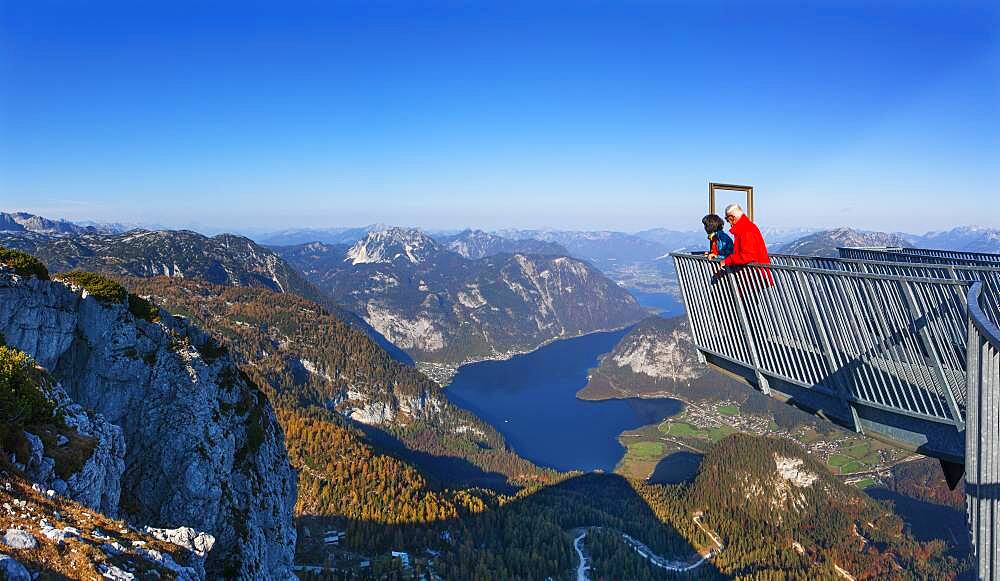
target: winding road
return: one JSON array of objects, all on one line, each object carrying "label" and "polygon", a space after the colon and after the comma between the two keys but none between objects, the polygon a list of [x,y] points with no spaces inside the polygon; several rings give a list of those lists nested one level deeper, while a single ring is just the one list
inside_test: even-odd
[{"label": "winding road", "polygon": [[[687,572],[696,569],[704,564],[724,549],[724,545],[716,534],[704,526],[701,521],[702,513],[694,513],[692,519],[696,525],[712,539],[716,547],[700,557],[700,559],[692,563],[671,560],[652,551],[647,545],[625,533],[614,529],[609,529],[621,535],[623,541],[631,547],[641,556],[655,566],[669,571],[680,572]],[[589,529],[600,529],[605,527],[592,526],[575,529],[576,536],[574,542],[574,546],[579,558],[577,570],[577,581],[590,581],[587,573],[590,569],[589,559],[584,551],[583,542]]]},{"label": "winding road", "polygon": [[587,558],[582,549],[582,542],[587,533],[586,529],[581,529],[574,542],[574,547],[579,557],[579,564],[577,570],[577,581],[588,581],[589,579],[587,572],[590,569]]}]

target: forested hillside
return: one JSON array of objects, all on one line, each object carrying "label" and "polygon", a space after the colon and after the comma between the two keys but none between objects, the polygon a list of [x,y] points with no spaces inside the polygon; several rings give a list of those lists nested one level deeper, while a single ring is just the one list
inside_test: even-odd
[{"label": "forested hillside", "polygon": [[[263,387],[279,409],[300,413],[304,410],[333,411],[363,427],[369,437],[385,448],[412,460],[434,474],[458,484],[505,486],[550,479],[549,471],[539,469],[510,451],[495,429],[447,401],[439,386],[415,369],[394,360],[366,335],[350,326],[315,303],[294,295],[275,293],[261,288],[227,287],[194,280],[179,280],[162,277],[151,279],[121,279],[134,293],[146,296],[169,311],[189,317],[217,337],[221,345],[229,350],[251,380]],[[320,421],[331,416],[319,413]]]},{"label": "forested hillside", "polygon": [[942,542],[918,543],[905,532],[902,520],[884,505],[872,500],[862,492],[833,478],[824,466],[789,440],[734,434],[717,443],[705,458],[689,493],[690,509],[705,512],[705,522],[727,540],[729,546],[714,561],[725,573],[736,574],[759,570],[762,561],[778,576],[800,576],[806,567],[814,567],[817,573],[834,574],[837,566],[849,572],[856,578],[887,578],[903,574],[919,578],[946,578],[962,567],[946,554],[947,546]]}]

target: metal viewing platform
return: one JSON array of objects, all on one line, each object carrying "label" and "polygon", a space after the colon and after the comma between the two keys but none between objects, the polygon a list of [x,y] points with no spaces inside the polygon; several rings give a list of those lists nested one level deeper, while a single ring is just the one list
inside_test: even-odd
[{"label": "metal viewing platform", "polygon": [[841,258],[915,263],[958,264],[977,265],[992,264],[996,265],[1000,264],[1000,254],[975,252],[971,252],[901,247],[843,247],[838,249]]},{"label": "metal viewing platform", "polygon": [[1000,501],[1000,255],[905,248],[842,248],[840,258],[774,255],[770,265],[751,265],[724,270],[706,256],[672,253],[694,342],[703,362],[764,392],[848,428],[905,449],[940,459],[951,486],[959,480],[964,464],[969,519],[977,554],[979,578],[996,580],[1000,574],[997,522]]}]

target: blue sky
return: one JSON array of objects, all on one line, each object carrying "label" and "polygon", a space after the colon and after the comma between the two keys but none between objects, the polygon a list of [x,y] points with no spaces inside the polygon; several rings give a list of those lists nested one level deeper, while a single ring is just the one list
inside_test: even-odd
[{"label": "blue sky", "polygon": [[755,184],[759,221],[774,226],[853,226],[872,229],[922,231],[972,223],[1000,227],[1000,11],[994,2],[818,2],[772,3],[576,2],[571,4],[447,2],[98,2],[0,1],[0,207],[78,219],[112,220],[249,230],[362,224],[376,221],[430,227],[695,228],[704,210],[708,180]]}]

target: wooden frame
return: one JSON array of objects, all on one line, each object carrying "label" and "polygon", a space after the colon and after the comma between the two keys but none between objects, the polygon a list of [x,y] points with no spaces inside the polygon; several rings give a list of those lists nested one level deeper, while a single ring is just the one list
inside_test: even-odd
[{"label": "wooden frame", "polygon": [[740,191],[745,192],[747,201],[745,211],[751,221],[754,221],[754,187],[746,185],[739,185],[709,182],[709,214],[716,214],[716,190],[733,191]]}]

